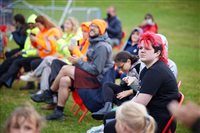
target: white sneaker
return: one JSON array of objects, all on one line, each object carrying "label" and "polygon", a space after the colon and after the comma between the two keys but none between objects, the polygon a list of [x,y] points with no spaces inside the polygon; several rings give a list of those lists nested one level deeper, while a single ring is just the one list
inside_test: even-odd
[{"label": "white sneaker", "polygon": [[38,77],[35,76],[33,72],[30,72],[24,75],[20,76],[20,79],[24,81],[34,81],[38,80]]},{"label": "white sneaker", "polygon": [[88,133],[103,133],[104,129],[104,125],[102,123],[102,125],[94,127],[93,127],[86,132]]}]

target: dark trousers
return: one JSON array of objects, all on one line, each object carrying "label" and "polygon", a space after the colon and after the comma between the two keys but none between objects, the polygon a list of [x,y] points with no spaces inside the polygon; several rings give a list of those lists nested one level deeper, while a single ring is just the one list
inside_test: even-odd
[{"label": "dark trousers", "polygon": [[37,58],[33,60],[32,60],[30,64],[31,65],[31,69],[34,70],[38,67],[43,60],[42,58]]},{"label": "dark trousers", "polygon": [[104,116],[104,133],[116,133],[115,126],[116,122],[115,117],[116,113],[117,112],[113,111],[108,113]]},{"label": "dark trousers", "polygon": [[16,57],[12,57],[8,58],[5,60],[4,61],[0,66],[0,77],[5,73],[7,72],[9,68],[15,60],[22,58],[22,56],[18,56]]},{"label": "dark trousers", "polygon": [[104,101],[106,102],[110,102],[114,103],[119,106],[120,105],[124,102],[130,100],[130,97],[129,96],[124,98],[120,99],[117,98],[117,94],[125,90],[126,90],[126,89],[120,86],[113,83],[105,83],[103,86],[102,90],[103,96]]},{"label": "dark trousers", "polygon": [[58,59],[57,59],[53,60],[53,61],[51,65],[51,73],[49,77],[49,84],[51,87],[51,85],[55,79],[61,69],[64,65],[68,65],[66,63]]},{"label": "dark trousers", "polygon": [[13,82],[17,75],[21,67],[27,68],[24,70],[29,71],[31,70],[30,63],[32,60],[40,58],[38,57],[29,57],[25,58],[21,57],[23,58],[16,59],[9,68],[7,72],[0,77],[0,81],[2,84],[2,82],[7,84],[7,85],[11,87]]},{"label": "dark trousers", "polygon": [[11,57],[18,52],[21,51],[21,48],[15,48],[17,49],[13,49],[10,51],[5,53],[6,58],[10,58]]}]

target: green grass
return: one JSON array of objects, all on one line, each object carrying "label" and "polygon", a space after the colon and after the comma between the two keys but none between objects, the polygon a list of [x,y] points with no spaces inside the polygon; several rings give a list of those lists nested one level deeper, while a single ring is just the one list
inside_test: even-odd
[{"label": "green grass", "polygon": [[[186,1],[187,0],[180,1],[176,0],[158,1],[153,0],[145,1],[138,1],[124,0],[123,2],[118,0],[105,0],[101,1],[99,0],[95,1],[89,0],[85,1],[81,0],[77,0],[74,4],[75,6],[98,7],[102,10],[102,17],[105,17],[105,13],[106,9],[109,5],[114,5],[117,7],[118,15],[122,22],[123,28],[127,36],[130,34],[131,30],[139,24],[143,19],[145,13],[149,12],[153,14],[157,23],[159,27],[159,33],[166,35],[169,42],[169,57],[177,63],[179,73],[178,80],[182,80],[181,90],[185,96],[185,101],[191,100],[195,102],[200,105],[200,64],[200,22],[200,15],[199,11],[200,7],[200,2],[196,0]],[[38,111],[42,114],[46,115],[51,113],[51,111],[44,111],[40,109],[41,104],[37,104],[32,102],[29,97],[30,96],[29,92],[25,91],[20,91],[17,89],[25,83],[20,81],[20,82],[14,84],[13,88],[9,90],[4,88],[0,90],[0,121],[1,127],[9,115],[14,109],[16,107],[26,102],[31,102]],[[69,110],[72,105],[72,100],[70,99],[65,108],[65,113],[67,116],[65,122],[56,121],[48,123],[46,128],[42,131],[45,133],[50,133],[52,132],[61,133],[65,132],[70,133],[79,133],[86,132],[86,130],[93,126],[100,125],[100,123],[92,119],[89,113],[85,118],[82,123],[78,124],[78,117],[72,115]],[[188,133],[189,131],[181,125],[179,124],[177,129],[177,133]],[[36,4],[46,5],[51,4],[46,1],[42,1],[34,0],[36,1],[27,0],[31,3]],[[55,5],[66,5],[65,0],[57,0]],[[30,15],[27,12],[26,15]]]}]

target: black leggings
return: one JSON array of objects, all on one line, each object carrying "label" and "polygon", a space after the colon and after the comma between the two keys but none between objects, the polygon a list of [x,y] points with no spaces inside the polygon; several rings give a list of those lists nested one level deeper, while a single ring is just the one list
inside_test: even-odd
[{"label": "black leggings", "polygon": [[116,122],[115,117],[116,113],[117,112],[113,111],[108,113],[104,116],[103,122],[104,120],[104,133],[116,133],[115,126]]},{"label": "black leggings", "polygon": [[114,103],[119,106],[120,105],[124,102],[130,100],[130,98],[133,98],[129,96],[124,98],[120,99],[117,98],[117,94],[127,89],[113,83],[105,83],[103,86],[102,90],[103,96],[104,101],[106,102],[110,102]]},{"label": "black leggings", "polygon": [[50,75],[49,78],[49,85],[51,85],[55,79],[61,69],[64,65],[68,65],[66,63],[58,59],[57,59],[53,60],[53,61],[51,65],[51,70],[52,70]]}]

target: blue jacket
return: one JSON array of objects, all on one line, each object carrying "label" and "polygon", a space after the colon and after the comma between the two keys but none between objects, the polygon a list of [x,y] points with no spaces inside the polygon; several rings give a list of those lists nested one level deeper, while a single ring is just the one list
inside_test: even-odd
[{"label": "blue jacket", "polygon": [[112,38],[116,38],[120,40],[121,40],[122,36],[122,29],[120,20],[115,16],[115,17],[110,18],[106,18],[105,20],[108,24],[107,32],[109,37],[112,39]]},{"label": "blue jacket", "polygon": [[14,41],[18,44],[16,45],[19,45],[20,49],[23,49],[24,47],[25,41],[27,36],[26,31],[28,27],[26,26],[27,25],[23,26],[17,29],[13,32],[12,33]]},{"label": "blue jacket", "polygon": [[124,46],[123,50],[126,51],[130,52],[132,55],[138,55],[138,50],[139,52],[138,45],[139,44],[135,44],[133,47],[132,44],[131,37],[135,29],[131,32],[131,33],[127,41]]}]

